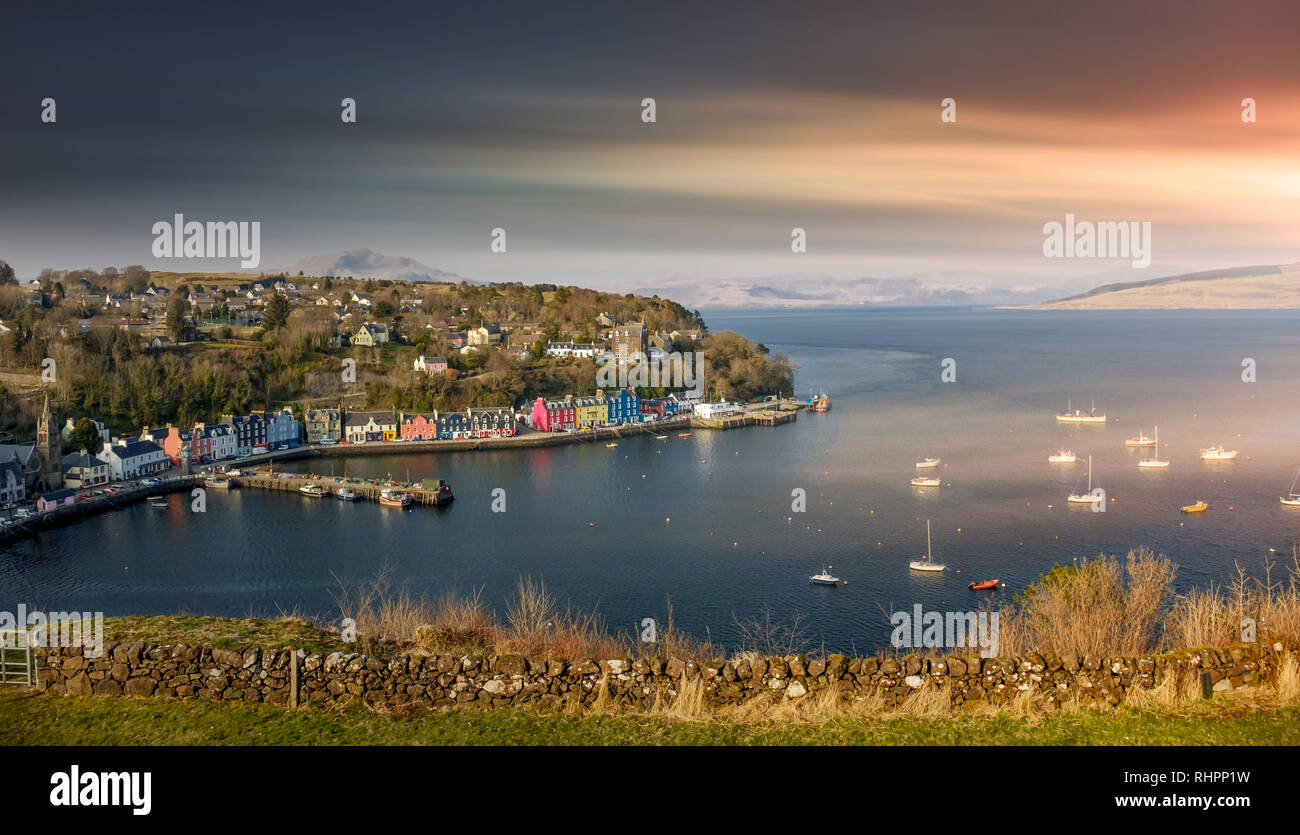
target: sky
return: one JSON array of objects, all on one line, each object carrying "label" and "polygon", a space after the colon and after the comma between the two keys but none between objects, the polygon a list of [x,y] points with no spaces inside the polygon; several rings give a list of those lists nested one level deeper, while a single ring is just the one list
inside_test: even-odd
[{"label": "sky", "polygon": [[[40,270],[134,264],[173,270],[237,269],[236,260],[158,259],[152,254],[153,224],[181,212],[187,220],[261,222],[261,269],[283,268],[308,255],[365,247],[480,280],[571,283],[597,287],[667,279],[806,274],[884,277],[976,269],[996,282],[1125,272],[1135,281],[1180,271],[1300,261],[1300,3],[1263,2],[938,3],[491,3],[244,5],[6,3],[6,82],[0,86],[0,255],[26,279]],[[1047,259],[1042,226],[1069,213],[1082,220],[1151,222],[1151,267],[1133,270],[1128,259]],[[340,119],[344,97],[356,99],[356,123]],[[795,227],[806,230],[807,252],[790,251]],[[55,98],[57,122],[41,122],[44,98]],[[506,230],[506,252],[491,251],[492,229]],[[956,122],[940,120],[944,98],[956,100]],[[1256,100],[1256,122],[1241,120],[1246,97]],[[655,98],[655,122],[642,120],[645,97]]]}]

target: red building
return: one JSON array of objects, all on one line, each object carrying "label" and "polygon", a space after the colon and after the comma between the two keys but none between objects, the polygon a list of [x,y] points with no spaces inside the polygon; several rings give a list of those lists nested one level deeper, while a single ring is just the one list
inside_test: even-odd
[{"label": "red building", "polygon": [[571,399],[552,401],[547,401],[539,397],[534,404],[532,414],[532,425],[535,430],[542,431],[566,431],[576,427],[576,407]]},{"label": "red building", "polygon": [[403,413],[399,435],[404,440],[438,440],[438,432],[437,415],[409,414]]}]

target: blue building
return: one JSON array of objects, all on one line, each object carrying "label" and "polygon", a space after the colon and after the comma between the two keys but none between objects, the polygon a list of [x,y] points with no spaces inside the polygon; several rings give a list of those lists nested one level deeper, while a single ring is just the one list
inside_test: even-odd
[{"label": "blue building", "polygon": [[300,441],[301,431],[299,422],[294,415],[291,407],[285,407],[279,411],[273,413],[266,419],[266,439],[269,446],[273,448],[297,447]]},{"label": "blue building", "polygon": [[625,388],[612,391],[602,392],[608,406],[608,425],[616,425],[642,422],[640,398],[632,388]]}]

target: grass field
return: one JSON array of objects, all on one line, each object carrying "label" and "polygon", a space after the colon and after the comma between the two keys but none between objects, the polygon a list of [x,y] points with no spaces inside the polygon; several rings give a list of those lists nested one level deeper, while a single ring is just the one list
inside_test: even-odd
[{"label": "grass field", "polygon": [[784,722],[682,721],[660,716],[544,714],[522,709],[427,712],[422,709],[406,717],[376,714],[359,708],[335,713],[313,708],[290,710],[262,705],[104,696],[59,697],[10,692],[0,694],[0,745],[804,745],[1300,745],[1300,708],[1237,695],[1178,710],[1083,710],[1044,717],[1024,717],[1005,713],[939,718],[908,717],[889,719],[829,716],[820,721]]}]

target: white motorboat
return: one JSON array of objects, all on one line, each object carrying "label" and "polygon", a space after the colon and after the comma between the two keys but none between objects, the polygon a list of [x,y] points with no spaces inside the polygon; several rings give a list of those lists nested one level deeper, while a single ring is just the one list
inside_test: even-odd
[{"label": "white motorboat", "polygon": [[1219,445],[1200,450],[1201,460],[1213,461],[1235,460],[1238,454],[1238,450],[1227,450],[1223,446]]},{"label": "white motorboat", "polygon": [[911,479],[911,485],[918,487],[936,487],[941,485],[941,478],[925,477],[918,476]]},{"label": "white motorboat", "polygon": [[1072,451],[1061,448],[1055,455],[1049,455],[1048,459],[1050,463],[1076,463],[1077,457]]},{"label": "white motorboat", "polygon": [[940,458],[924,458],[917,461],[915,466],[919,469],[934,468],[940,464]]},{"label": "white motorboat", "polygon": [[840,578],[836,577],[828,572],[832,566],[828,566],[819,574],[810,576],[810,582],[814,584],[830,585],[834,586],[840,583]]}]

